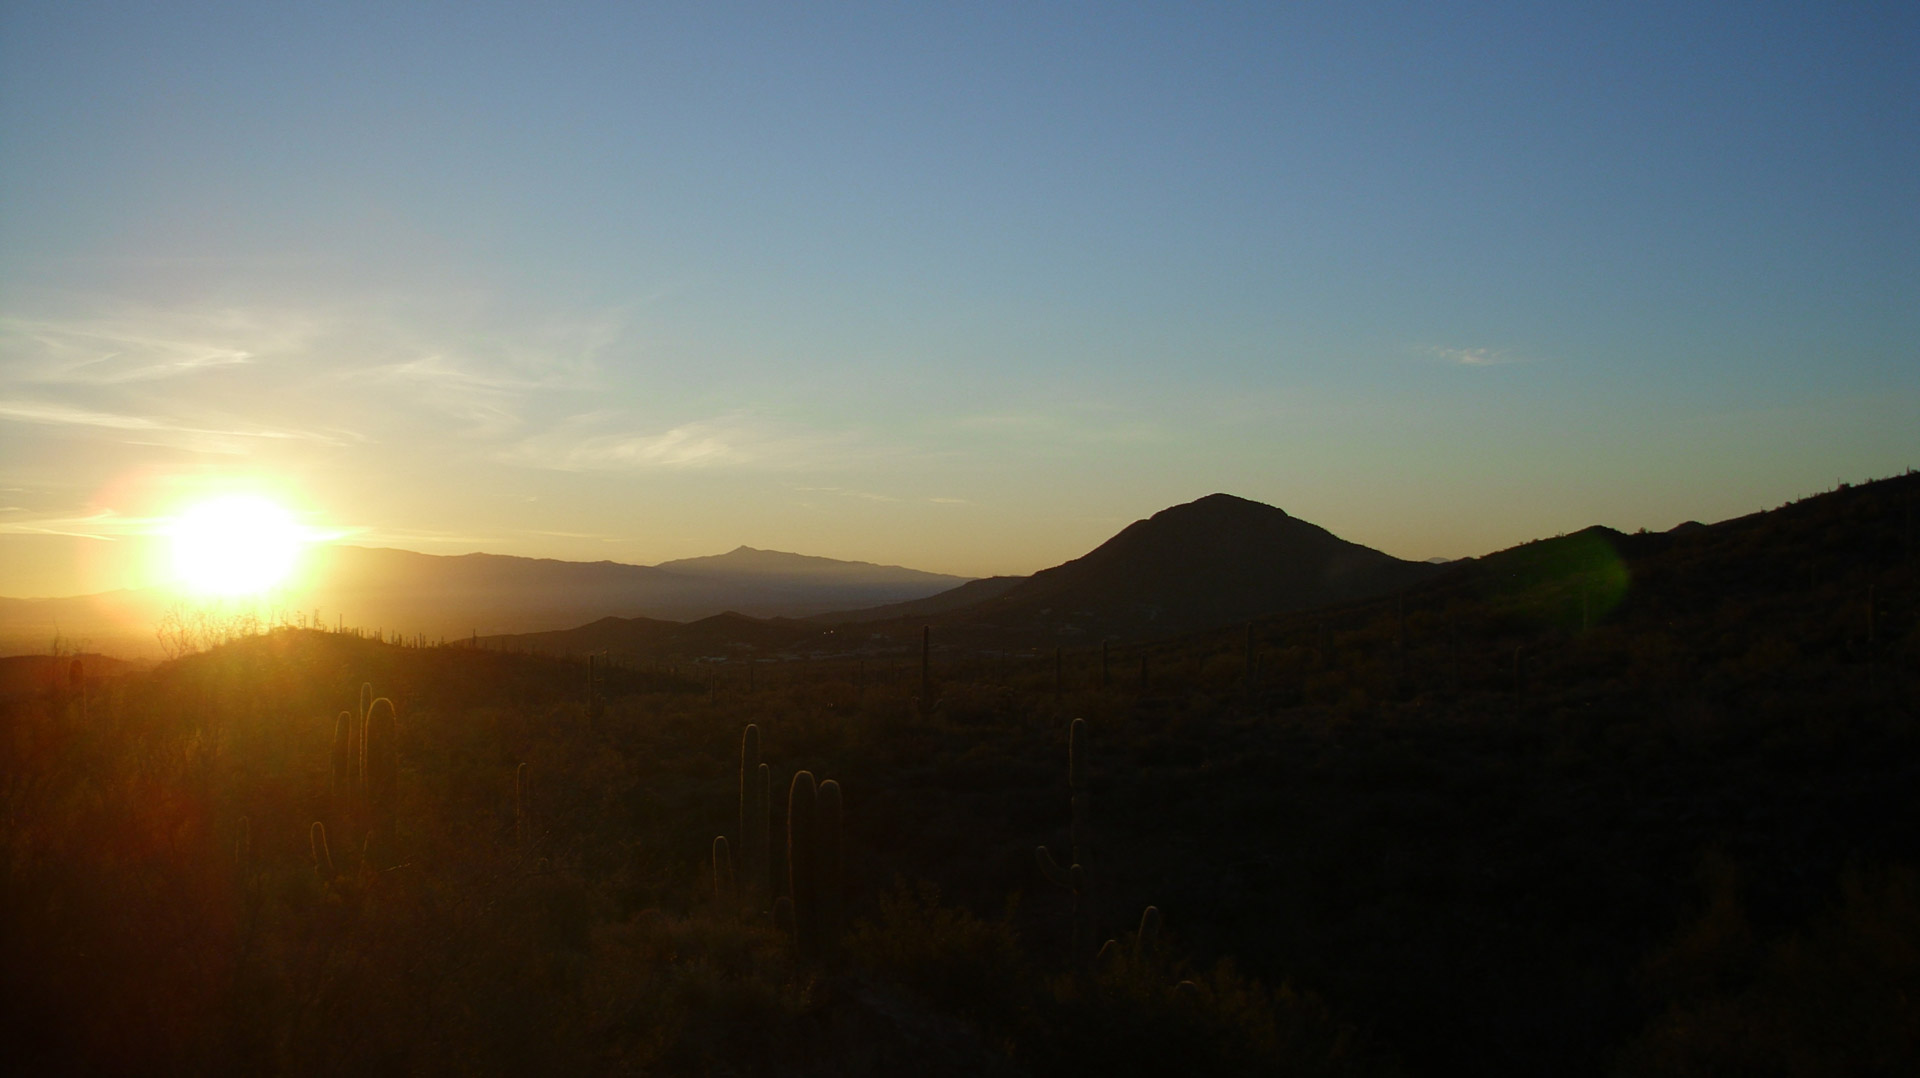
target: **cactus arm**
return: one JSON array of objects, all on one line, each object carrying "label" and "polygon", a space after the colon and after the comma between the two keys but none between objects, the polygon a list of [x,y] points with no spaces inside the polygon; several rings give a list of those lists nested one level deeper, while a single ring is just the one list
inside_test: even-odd
[{"label": "cactus arm", "polygon": [[1064,888],[1072,886],[1068,867],[1062,867],[1045,845],[1036,847],[1036,859],[1043,877],[1056,885]]},{"label": "cactus arm", "polygon": [[836,780],[826,780],[820,783],[817,794],[816,831],[817,862],[815,883],[819,940],[823,951],[831,952],[839,935],[843,916],[845,851],[843,824],[844,814],[841,787]]},{"label": "cactus arm", "polygon": [[717,901],[725,903],[735,899],[733,866],[729,846],[726,836],[715,836],[712,849],[715,896]]}]

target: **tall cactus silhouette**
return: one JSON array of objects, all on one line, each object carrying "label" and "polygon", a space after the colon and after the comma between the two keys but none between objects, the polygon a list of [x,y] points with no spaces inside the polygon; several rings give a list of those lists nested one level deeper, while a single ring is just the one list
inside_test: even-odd
[{"label": "tall cactus silhouette", "polygon": [[1036,848],[1036,858],[1042,875],[1057,885],[1070,889],[1073,899],[1073,954],[1076,962],[1085,960],[1091,939],[1090,918],[1085,882],[1085,866],[1092,858],[1088,738],[1084,719],[1074,718],[1069,729],[1069,785],[1071,793],[1070,856],[1065,865],[1044,845]]},{"label": "tall cactus silhouette", "polygon": [[844,814],[841,787],[837,781],[829,779],[820,783],[817,794],[816,843],[818,850],[815,883],[815,896],[820,946],[823,953],[831,953],[835,948],[843,925],[846,853],[843,823]]},{"label": "tall cactus silhouette", "polygon": [[1144,910],[1134,942],[1133,956],[1136,964],[1142,969],[1155,958],[1158,948],[1158,941],[1162,920],[1161,914],[1156,907],[1149,905]]},{"label": "tall cactus silhouette", "polygon": [[331,758],[330,801],[336,821],[345,819],[352,812],[358,769],[358,756],[355,745],[355,721],[353,712],[343,711],[339,713],[336,723]]},{"label": "tall cactus silhouette", "polygon": [[310,843],[313,862],[316,874],[322,881],[331,881],[336,875],[327,839],[326,829],[322,822],[314,821],[310,828]]},{"label": "tall cactus silhouette", "polygon": [[789,895],[792,901],[796,953],[804,960],[811,960],[819,951],[819,913],[816,895],[819,860],[816,825],[818,810],[817,788],[812,772],[802,770],[795,774],[790,787],[788,807],[788,851]]},{"label": "tall cactus silhouette", "polygon": [[397,733],[394,705],[385,697],[372,700],[368,707],[365,740],[363,783],[370,830],[369,845],[375,856],[381,859],[390,858],[395,842],[397,803]]},{"label": "tall cactus silhouette", "polygon": [[725,835],[715,837],[712,848],[715,900],[724,905],[737,900],[733,865],[729,845]]},{"label": "tall cactus silhouette", "polygon": [[770,769],[762,762],[759,729],[750,723],[743,732],[740,769],[740,818],[739,839],[742,845],[740,862],[742,898],[756,911],[765,908],[770,879]]},{"label": "tall cactus silhouette", "polygon": [[843,831],[843,809],[840,785],[831,779],[817,784],[810,771],[796,772],[789,792],[788,827],[789,896],[791,900],[796,951],[801,960],[817,960],[830,954],[837,940],[843,915],[845,849]]}]

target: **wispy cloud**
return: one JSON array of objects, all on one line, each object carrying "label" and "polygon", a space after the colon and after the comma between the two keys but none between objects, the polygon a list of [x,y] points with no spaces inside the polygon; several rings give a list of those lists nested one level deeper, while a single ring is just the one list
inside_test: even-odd
[{"label": "wispy cloud", "polygon": [[659,431],[604,431],[625,421],[618,413],[596,412],[575,416],[547,432],[525,439],[500,454],[505,462],[564,471],[624,471],[734,467],[793,469],[844,461],[860,453],[854,435],[819,431],[784,423],[750,412],[738,412],[678,424]]},{"label": "wispy cloud", "polygon": [[206,311],[132,310],[109,316],[64,320],[0,317],[0,353],[6,354],[15,378],[31,383],[105,386],[168,380],[256,362],[263,357],[296,350],[312,331],[309,321],[280,314],[222,309]]},{"label": "wispy cloud", "polygon": [[[595,395],[606,396],[598,358],[627,344],[627,310],[616,309],[503,328],[490,310],[417,309],[400,302],[304,310],[271,307],[145,306],[102,299],[74,314],[0,313],[0,421],[85,430],[127,445],[154,445],[223,455],[243,452],[267,439],[329,446],[422,444],[492,456],[505,444],[551,426]],[[698,450],[697,445],[628,446],[627,452],[679,462]],[[597,448],[616,460],[624,450],[610,443]]]},{"label": "wispy cloud", "polygon": [[126,537],[156,534],[166,523],[159,518],[124,515],[105,509],[82,514],[57,514],[33,516],[23,520],[8,520],[0,523],[0,534],[65,536],[105,541],[117,541]]},{"label": "wispy cloud", "polygon": [[432,353],[368,369],[363,376],[373,380],[417,383],[441,390],[452,388],[466,391],[492,393],[520,393],[553,386],[556,382],[550,378],[531,377],[524,373],[489,369],[446,353]]},{"label": "wispy cloud", "polygon": [[1487,367],[1532,362],[1533,358],[1508,349],[1435,347],[1428,350],[1433,357],[1455,365],[1471,367]]},{"label": "wispy cloud", "polygon": [[0,400],[0,418],[36,424],[89,426],[125,430],[149,430],[164,429],[162,424],[150,418],[95,411],[47,402]]},{"label": "wispy cloud", "polygon": [[336,445],[343,444],[350,436],[338,433],[329,434],[310,430],[236,427],[224,428],[196,426],[155,417],[99,411],[43,401],[0,400],[0,418],[42,425],[77,426],[225,439],[258,439],[310,441]]},{"label": "wispy cloud", "polygon": [[371,367],[352,373],[350,381],[371,386],[384,393],[393,393],[462,423],[468,436],[484,440],[508,436],[525,425],[525,409],[538,395],[587,389],[586,371],[574,363],[551,365],[526,363],[510,364],[491,363],[454,351],[428,351],[394,362]]}]

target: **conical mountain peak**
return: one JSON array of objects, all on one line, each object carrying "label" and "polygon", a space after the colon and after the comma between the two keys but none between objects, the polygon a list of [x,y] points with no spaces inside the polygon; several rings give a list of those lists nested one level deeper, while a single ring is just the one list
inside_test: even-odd
[{"label": "conical mountain peak", "polygon": [[1431,571],[1431,566],[1402,560],[1346,540],[1273,506],[1222,492],[1158,511],[1132,524],[1084,556],[1040,572],[978,610],[998,623],[1043,622],[1054,629],[1117,635],[1170,632],[1374,595],[1400,588]]}]

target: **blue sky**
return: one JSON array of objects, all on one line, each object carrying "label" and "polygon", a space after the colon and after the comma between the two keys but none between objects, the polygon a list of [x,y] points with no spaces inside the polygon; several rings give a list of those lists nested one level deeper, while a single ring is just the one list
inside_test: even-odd
[{"label": "blue sky", "polygon": [[1596,522],[1629,529],[1732,516],[1920,462],[1920,10],[1910,4],[1384,5],[732,5],[636,6],[23,4],[0,8],[0,594],[52,594],[138,581],[136,551],[161,517],[210,489],[265,487],[349,540],[449,553],[471,550],[647,562],[753,545],[971,574],[1031,571],[1083,552],[1132,519],[1219,489],[1262,500],[1402,557],[1469,555]]}]

